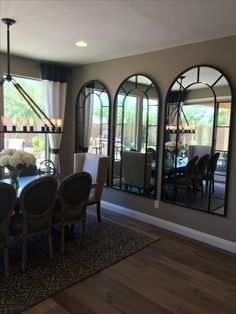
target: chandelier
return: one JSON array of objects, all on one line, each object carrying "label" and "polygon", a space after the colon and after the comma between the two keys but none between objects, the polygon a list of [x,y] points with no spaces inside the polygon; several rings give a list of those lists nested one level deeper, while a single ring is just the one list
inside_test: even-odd
[{"label": "chandelier", "polygon": [[16,118],[11,118],[12,125],[11,129],[7,127],[8,121],[9,123],[10,118],[3,116],[1,117],[2,127],[0,130],[0,133],[62,133],[62,119],[50,119],[36,103],[31,97],[23,88],[13,77],[10,72],[10,32],[9,27],[17,22],[13,19],[8,18],[4,18],[0,20],[7,25],[7,74],[0,81],[0,86],[4,84],[5,81],[11,82],[18,92],[29,106],[41,123],[41,130],[34,130],[34,120],[32,119],[26,120],[28,119],[23,119],[23,125],[21,130],[17,130],[16,124],[17,124]]},{"label": "chandelier", "polygon": [[178,82],[180,86],[180,89],[176,95],[175,93],[174,96],[170,96],[168,102],[169,104],[173,102],[173,106],[168,106],[172,107],[167,116],[168,122],[166,126],[166,131],[173,134],[176,133],[188,134],[195,133],[196,131],[196,126],[192,124],[189,123],[186,116],[183,108],[183,104],[186,93],[186,91],[185,90],[181,90],[182,86],[182,81],[185,77],[184,76],[180,76],[180,82]]}]

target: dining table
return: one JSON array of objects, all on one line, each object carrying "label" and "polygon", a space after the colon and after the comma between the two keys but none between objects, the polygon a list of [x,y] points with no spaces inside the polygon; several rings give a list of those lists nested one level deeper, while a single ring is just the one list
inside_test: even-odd
[{"label": "dining table", "polygon": [[[19,198],[21,193],[21,192],[26,185],[39,178],[46,175],[39,174],[41,175],[24,176],[18,178],[19,186],[19,188],[17,188],[16,193],[17,198]],[[57,178],[58,184],[62,181],[62,179],[65,177],[61,175],[52,175]],[[4,179],[0,179],[0,182],[5,183],[11,184],[10,183],[10,178],[2,178]]]}]

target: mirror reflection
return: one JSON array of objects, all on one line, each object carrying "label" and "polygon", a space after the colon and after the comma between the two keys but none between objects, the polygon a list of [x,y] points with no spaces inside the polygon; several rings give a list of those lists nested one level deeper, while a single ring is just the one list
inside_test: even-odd
[{"label": "mirror reflection", "polygon": [[157,88],[153,81],[144,75],[133,75],[122,82],[116,94],[115,101],[115,121],[114,140],[113,163],[113,177],[112,184],[114,188],[141,195],[148,197],[154,198],[156,191],[157,147],[158,107],[159,109],[159,97]]},{"label": "mirror reflection", "polygon": [[165,141],[163,165],[162,200],[171,202],[218,215],[226,215],[227,184],[228,180],[227,177],[231,111],[231,90],[228,82],[222,73],[213,68],[205,66],[198,66],[189,70],[178,77],[169,90],[166,101],[166,116]]},{"label": "mirror reflection", "polygon": [[109,122],[109,113],[110,105],[109,96],[107,91],[103,84],[97,81],[89,81],[83,86],[79,92],[77,99],[76,106],[76,152],[88,152],[101,155],[108,155]]}]

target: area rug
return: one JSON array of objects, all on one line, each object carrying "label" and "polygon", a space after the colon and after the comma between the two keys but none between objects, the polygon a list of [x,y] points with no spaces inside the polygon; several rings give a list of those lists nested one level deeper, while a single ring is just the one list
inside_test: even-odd
[{"label": "area rug", "polygon": [[131,230],[126,227],[104,220],[99,224],[94,216],[88,214],[88,239],[85,243],[81,236],[81,225],[76,226],[72,235],[68,234],[65,243],[65,252],[63,256],[59,255],[60,237],[59,230],[54,232],[53,238],[54,250],[54,257],[51,261],[48,256],[48,250],[47,239],[44,237],[35,237],[28,240],[28,264],[27,271],[23,273],[21,270],[21,256],[22,250],[21,241],[17,238],[10,238],[10,260],[11,276],[6,280],[3,275],[3,262],[1,257],[0,260],[0,313],[18,313],[70,286],[96,273],[153,243],[159,239]]}]

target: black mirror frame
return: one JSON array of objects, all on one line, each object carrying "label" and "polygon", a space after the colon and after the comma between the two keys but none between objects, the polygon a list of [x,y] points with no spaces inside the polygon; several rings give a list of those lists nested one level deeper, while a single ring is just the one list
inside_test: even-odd
[{"label": "black mirror frame", "polygon": [[[229,158],[227,160],[226,183],[225,191],[224,214],[219,214],[212,211],[206,211],[202,209],[199,209],[171,201],[165,200],[163,196],[164,176],[165,150],[165,143],[167,139],[166,136],[166,127],[167,107],[168,96],[170,92],[177,80],[187,72],[195,68],[198,68],[198,80],[199,78],[199,70],[202,67],[207,67],[217,71],[222,74],[222,75],[227,81],[231,94],[231,105],[230,122],[229,135],[228,148],[228,152],[231,152],[232,148],[232,141],[234,109],[234,93],[232,85],[227,75],[222,70],[217,67],[207,64],[199,64],[190,67],[182,71],[172,82],[166,94],[165,101],[164,105],[165,105],[164,121],[163,132],[163,136],[162,151],[163,149],[162,158],[161,181],[161,201],[179,206],[203,212],[203,213],[210,214],[221,217],[226,217],[227,215],[229,191],[230,172],[231,158],[231,154],[228,154]],[[215,93],[211,86],[205,82],[199,82],[197,83],[203,83],[209,87],[210,87],[213,92],[215,99],[216,99]],[[188,86],[195,84],[193,83]]]},{"label": "black mirror frame", "polygon": [[[151,199],[156,199],[157,194],[156,190],[157,190],[158,166],[158,154],[157,152],[156,160],[156,164],[155,185],[155,190],[154,197],[148,197],[145,195],[136,193],[113,187],[114,164],[115,156],[115,149],[116,129],[117,121],[116,117],[117,111],[117,102],[118,96],[123,84],[127,82],[130,78],[135,77],[141,76],[146,78],[150,80],[153,86],[154,86],[157,93],[158,99],[157,97],[158,103],[157,125],[157,126],[156,149],[160,143],[160,117],[161,97],[160,92],[158,86],[153,78],[148,75],[141,73],[134,73],[125,78],[119,85],[116,91],[114,99],[113,108],[113,122],[112,151],[112,156],[111,177],[111,187],[116,190],[127,193]],[[129,94],[128,92],[127,95]]]},{"label": "black mirror frame", "polygon": [[[107,156],[110,156],[110,147],[111,123],[111,98],[107,88],[106,87],[101,81],[97,80],[90,80],[83,84],[78,93],[76,98],[76,102],[75,107],[76,105],[75,116],[75,152],[87,152],[87,150],[82,147],[79,147],[78,142],[78,107],[79,99],[84,89],[87,86],[91,84],[97,83],[102,86],[108,97],[108,106],[109,110],[108,119],[108,143]],[[85,106],[86,98],[86,96],[83,101]]]}]

